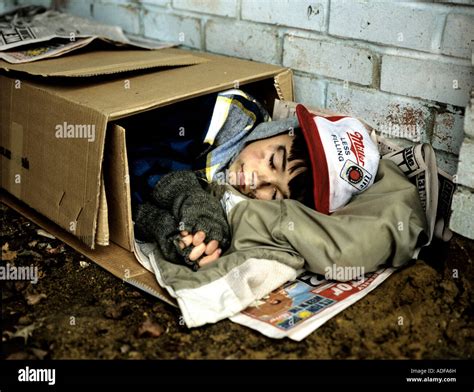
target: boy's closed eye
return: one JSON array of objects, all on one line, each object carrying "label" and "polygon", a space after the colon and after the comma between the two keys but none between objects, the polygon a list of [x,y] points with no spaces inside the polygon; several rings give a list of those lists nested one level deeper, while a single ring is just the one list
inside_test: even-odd
[{"label": "boy's closed eye", "polygon": [[311,199],[313,193],[305,191],[311,188],[311,173],[307,171],[309,159],[304,152],[306,148],[304,138],[301,132],[295,132],[294,135],[287,133],[256,141],[246,145],[229,167],[229,171],[237,181],[231,184],[242,193],[252,198],[264,200],[275,200],[292,198],[301,201],[306,201],[306,198]]}]

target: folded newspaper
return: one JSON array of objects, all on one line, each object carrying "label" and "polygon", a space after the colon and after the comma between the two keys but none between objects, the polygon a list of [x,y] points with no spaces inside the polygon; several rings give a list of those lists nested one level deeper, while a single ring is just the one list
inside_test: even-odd
[{"label": "folded newspaper", "polygon": [[127,37],[120,27],[102,24],[95,21],[47,9],[40,6],[25,6],[0,14],[0,58],[11,63],[25,63],[47,58],[56,57],[88,45],[95,40],[100,40],[117,45],[126,45],[149,49],[160,49],[170,47],[177,44]]},{"label": "folded newspaper", "polygon": [[[326,280],[323,276],[302,270],[294,281],[287,282],[241,312],[230,317],[230,321],[252,328],[271,338],[288,338],[298,341],[303,339],[337,314],[362,298],[377,287],[394,272],[395,268],[383,268],[377,271],[359,277],[351,281],[342,282]],[[429,144],[421,144],[403,149],[372,132],[372,136],[377,143],[383,159],[390,159],[396,163],[405,174],[417,187],[429,227],[429,237],[424,245],[428,245],[434,235],[447,241],[452,234],[447,226],[449,219],[451,201],[455,185],[447,174],[437,169],[435,153]],[[135,254],[140,263],[153,273],[151,257],[156,244],[146,243],[135,241]],[[286,118],[295,114],[296,103],[276,100],[272,119]],[[334,114],[320,109],[311,111],[324,115]],[[419,250],[412,257],[417,257]]]}]

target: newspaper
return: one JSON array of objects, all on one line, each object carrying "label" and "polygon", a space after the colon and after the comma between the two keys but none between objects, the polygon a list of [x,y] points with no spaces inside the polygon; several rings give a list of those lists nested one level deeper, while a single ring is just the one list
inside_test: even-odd
[{"label": "newspaper", "polygon": [[0,58],[12,63],[23,63],[61,55],[83,47],[97,39],[117,45],[128,45],[148,49],[160,49],[173,46],[176,44],[127,37],[120,27],[102,24],[95,21],[51,10],[47,10],[40,6],[25,6],[0,14]]},{"label": "newspaper", "polygon": [[254,329],[271,338],[282,338],[287,337],[293,340],[300,341],[337,314],[362,298],[388,278],[396,270],[392,268],[386,268],[372,273],[355,280],[346,282],[327,281],[322,276],[307,272],[300,274],[296,280],[285,284],[268,295],[254,305],[234,316],[230,317],[231,321]]},{"label": "newspaper", "polygon": [[[417,188],[423,208],[424,208],[428,225],[428,240],[423,246],[429,245],[433,237],[446,241],[450,240],[453,234],[449,227],[449,223],[451,212],[451,204],[455,189],[455,184],[452,176],[437,167],[435,153],[431,145],[427,143],[419,144],[403,148],[376,133],[368,124],[364,123],[372,131],[371,136],[378,145],[382,159],[389,159],[395,162]],[[297,102],[275,100],[273,119],[280,119],[295,116]],[[326,109],[317,109],[307,108],[314,113],[322,115],[337,115]],[[418,250],[413,257],[417,256]]]},{"label": "newspaper", "polygon": [[80,39],[74,42],[53,40],[43,43],[33,44],[35,46],[22,48],[18,50],[5,52],[0,52],[0,58],[10,63],[15,63],[15,64],[31,62],[47,58],[57,57],[72,51],[83,47],[87,45],[95,39],[95,37],[91,37]]}]

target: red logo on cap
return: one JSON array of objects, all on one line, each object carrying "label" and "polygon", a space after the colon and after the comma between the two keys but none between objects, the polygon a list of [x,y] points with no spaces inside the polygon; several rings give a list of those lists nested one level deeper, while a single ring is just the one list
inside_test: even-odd
[{"label": "red logo on cap", "polygon": [[358,183],[362,180],[363,176],[362,170],[356,166],[352,166],[348,168],[347,173],[348,180],[353,184],[357,184]]},{"label": "red logo on cap", "polygon": [[347,134],[351,142],[351,146],[350,148],[351,150],[354,154],[356,158],[358,164],[365,166],[365,147],[363,141],[363,136],[360,132],[356,132],[353,134],[347,132]]}]

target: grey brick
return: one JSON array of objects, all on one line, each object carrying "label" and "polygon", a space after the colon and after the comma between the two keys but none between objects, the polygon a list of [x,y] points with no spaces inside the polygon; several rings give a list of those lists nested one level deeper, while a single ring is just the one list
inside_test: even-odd
[{"label": "grey brick", "polygon": [[474,188],[474,141],[470,141],[469,139],[465,139],[461,146],[459,157],[459,161],[457,173],[457,183],[473,188]]},{"label": "grey brick", "polygon": [[74,1],[64,2],[61,6],[60,10],[71,14],[86,18],[92,18],[92,14],[91,12],[93,1],[91,0],[84,0],[80,1]]},{"label": "grey brick", "polygon": [[433,148],[442,150],[454,154],[458,155],[464,136],[463,128],[464,116],[456,113],[446,112],[445,113],[437,114],[435,118],[435,122],[432,141]]},{"label": "grey brick", "polygon": [[309,77],[305,76],[294,75],[295,97],[295,101],[301,103],[311,106],[315,108],[325,108],[325,100],[326,82]]},{"label": "grey brick", "polygon": [[173,0],[173,7],[180,9],[211,14],[224,16],[235,17],[237,11],[236,0]]},{"label": "grey brick", "polygon": [[326,25],[325,21],[328,17],[328,1],[296,0],[261,0],[257,1],[253,0],[242,0],[242,19],[265,23],[274,24],[292,27],[317,31],[324,31]]},{"label": "grey brick", "polygon": [[474,195],[471,190],[461,187],[460,186],[454,195],[452,205],[453,212],[452,213],[450,223],[450,228],[454,231],[466,237],[474,240]]},{"label": "grey brick", "polygon": [[387,55],[382,58],[381,79],[381,90],[414,97],[418,97],[451,104],[459,106],[466,106],[473,83],[473,70],[471,66],[463,66],[455,64],[444,63],[435,61]]},{"label": "grey brick", "polygon": [[140,32],[140,12],[138,8],[132,5],[107,3],[94,3],[93,17],[99,21],[112,25],[117,25],[123,28],[123,30],[130,33],[137,34]]},{"label": "grey brick", "polygon": [[413,141],[429,141],[429,132],[430,126],[431,110],[421,102],[412,99],[396,96],[373,90],[368,90],[356,88],[349,86],[345,87],[334,83],[329,83],[326,104],[327,108],[339,113],[350,115],[360,118],[380,132],[384,137],[396,139],[401,138]]},{"label": "grey brick", "polygon": [[415,7],[409,2],[387,2],[343,0],[331,1],[329,28],[329,33],[336,36],[347,37],[384,44],[426,51],[430,51],[432,46],[432,40],[439,28],[438,18],[442,18],[433,7]]},{"label": "grey brick", "polygon": [[466,109],[465,117],[464,122],[464,131],[467,136],[474,139],[474,109],[472,106],[468,106]]},{"label": "grey brick", "polygon": [[290,35],[286,35],[284,41],[283,65],[302,71],[348,81],[364,85],[372,85],[373,63],[374,59],[370,51],[349,46],[313,39],[309,39]]},{"label": "grey brick", "polygon": [[197,48],[201,48],[201,34],[200,19],[188,17],[183,17],[163,12],[160,12],[155,9],[146,8],[144,14],[144,33],[146,37],[166,41],[179,43],[189,47]]},{"label": "grey brick", "polygon": [[16,2],[19,6],[28,5],[38,5],[43,6],[49,8],[53,4],[53,0],[16,0]]},{"label": "grey brick", "polygon": [[436,159],[438,167],[450,175],[453,176],[456,174],[458,166],[459,159],[458,156],[451,154],[441,150],[435,150],[436,155]]},{"label": "grey brick", "polygon": [[212,52],[254,60],[263,62],[276,64],[279,63],[278,40],[278,36],[275,29],[247,23],[224,23],[210,20],[206,25],[206,49]]},{"label": "grey brick", "polygon": [[445,54],[459,57],[470,58],[474,49],[474,11],[471,15],[453,14],[448,15],[443,37],[442,49],[442,53]]},{"label": "grey brick", "polygon": [[140,0],[140,2],[146,5],[162,6],[163,7],[168,6],[171,2],[171,0]]},{"label": "grey brick", "polygon": [[0,13],[6,12],[15,7],[15,3],[14,0],[2,0],[4,1],[0,2]]}]

